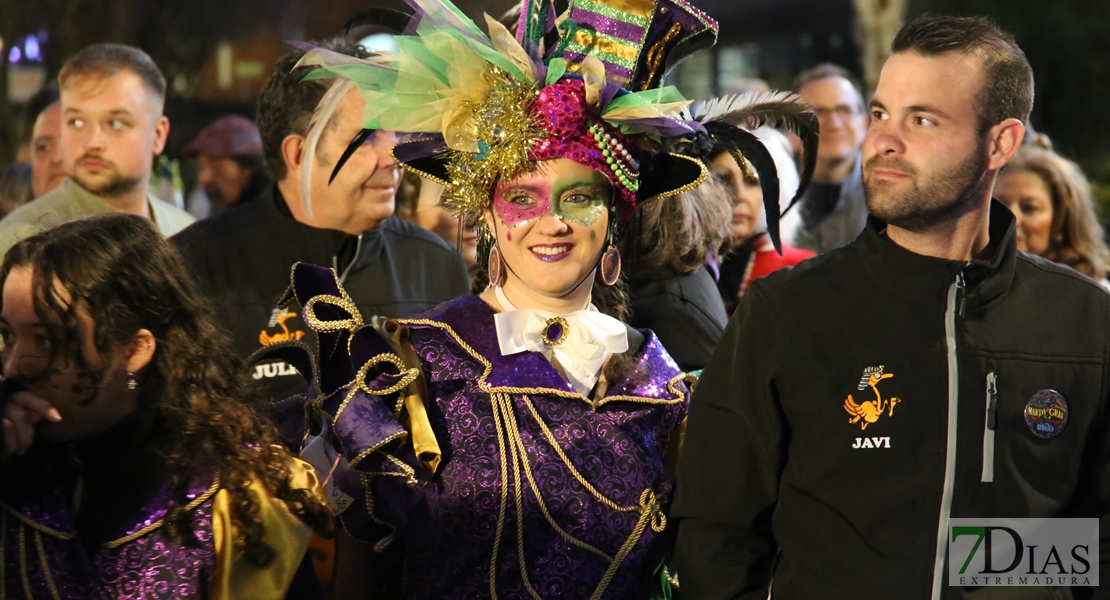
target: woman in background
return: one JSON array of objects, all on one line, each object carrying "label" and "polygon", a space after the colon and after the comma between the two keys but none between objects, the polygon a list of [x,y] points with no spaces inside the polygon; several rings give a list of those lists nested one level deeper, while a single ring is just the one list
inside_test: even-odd
[{"label": "woman in background", "polygon": [[231,344],[216,326],[176,252],[145,218],[115,214],[69,223],[20,242],[6,254],[0,274],[3,289],[0,322],[3,344],[3,460],[0,464],[0,596],[11,598],[126,599],[215,598],[282,599],[295,586],[300,597],[312,593],[313,575],[304,555],[312,531],[330,533],[330,517],[311,466],[289,456],[269,421],[255,411],[239,363],[228,350]]},{"label": "woman in background", "polygon": [[[709,167],[714,176],[728,188],[732,195],[731,252],[722,251],[724,258],[721,264],[718,288],[729,315],[735,310],[748,287],[753,280],[785,267],[793,266],[815,255],[810,251],[784,245],[781,256],[774,248],[766,233],[766,222],[764,218],[764,199],[757,173],[751,169],[743,170],[724,147],[716,147],[711,154]],[[791,144],[784,134],[769,127],[762,127],[753,132],[766,146],[777,168],[781,184],[779,203],[781,209],[785,209],[798,188],[799,177],[791,153]]]},{"label": "woman in background", "polygon": [[638,207],[620,244],[621,255],[627,257],[625,271],[629,286],[630,312],[629,324],[635,328],[652,330],[681,369],[690,373],[702,369],[708,361],[727,326],[728,315],[707,262],[718,260],[715,251],[729,240],[729,226],[732,209],[728,190],[711,179],[701,185],[672,197],[658,199]]},{"label": "woman in background", "polygon": [[1110,263],[1110,253],[1104,240],[1104,232],[1096,216],[1090,185],[1078,165],[1054,152],[1048,137],[1038,133],[1031,145],[1022,148],[1001,174],[995,186],[994,197],[1008,207],[1014,214],[1017,221],[1017,243],[1018,249],[1068,266],[1108,287],[1106,276]]}]

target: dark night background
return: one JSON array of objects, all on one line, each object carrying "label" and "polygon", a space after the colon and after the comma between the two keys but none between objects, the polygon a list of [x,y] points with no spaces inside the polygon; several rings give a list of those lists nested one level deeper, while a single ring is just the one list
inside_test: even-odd
[{"label": "dark night background", "polygon": [[[16,85],[26,89],[36,77],[52,80],[68,55],[93,42],[110,41],[135,44],[150,53],[166,75],[171,90],[166,109],[172,125],[168,156],[180,159],[183,148],[203,125],[229,111],[251,116],[255,97],[275,58],[285,49],[284,40],[313,39],[338,34],[349,15],[373,5],[405,9],[400,0],[369,3],[362,0],[0,0],[0,91]],[[908,15],[924,12],[990,16],[1015,37],[1031,61],[1036,77],[1036,101],[1031,125],[1052,138],[1058,151],[1080,162],[1096,184],[1104,218],[1110,211],[1110,75],[1110,1],[1099,0],[908,0]],[[820,62],[835,61],[862,75],[860,29],[853,0],[694,0],[696,5],[722,23],[718,48],[686,63],[672,79],[689,98],[731,92],[742,78],[760,77],[777,87],[789,86],[794,73]],[[15,158],[22,127],[22,98],[0,92],[0,163]],[[511,6],[511,0],[458,0],[459,7],[477,21],[483,11],[498,16]],[[32,61],[25,43],[29,34],[39,43]],[[13,44],[23,48],[16,65],[10,65]]]}]

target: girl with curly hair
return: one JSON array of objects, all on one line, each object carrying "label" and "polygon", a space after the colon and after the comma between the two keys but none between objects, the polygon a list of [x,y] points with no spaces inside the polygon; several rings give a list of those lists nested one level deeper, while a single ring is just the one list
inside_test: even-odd
[{"label": "girl with curly hair", "polygon": [[284,598],[292,584],[313,579],[303,557],[312,532],[330,533],[330,515],[312,468],[288,454],[271,423],[256,410],[238,363],[174,250],[143,217],[110,214],[67,224],[20,242],[7,253],[0,271],[3,292],[0,316],[4,347],[3,372],[4,457],[0,471],[0,596],[36,598]]},{"label": "girl with curly hair", "polygon": [[1066,265],[1108,287],[1106,277],[1110,262],[1110,253],[1104,240],[1103,230],[1096,216],[1090,185],[1078,165],[1054,152],[1046,136],[1038,134],[1031,145],[1022,148],[1000,176],[994,190],[994,197],[1009,207],[1017,219],[1018,249]]}]

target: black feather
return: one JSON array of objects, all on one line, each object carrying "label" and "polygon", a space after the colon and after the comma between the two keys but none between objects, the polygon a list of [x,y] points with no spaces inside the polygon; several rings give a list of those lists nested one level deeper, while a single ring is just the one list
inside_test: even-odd
[{"label": "black feather", "polygon": [[[727,148],[734,158],[736,151],[753,166],[758,174],[764,202],[764,209],[767,221],[767,232],[776,250],[781,254],[782,248],[779,226],[780,217],[779,206],[779,180],[774,161],[770,153],[757,136],[750,132],[726,122],[717,121],[704,124],[713,145]],[[745,166],[738,163],[741,170],[745,170]]]},{"label": "black feather", "polygon": [[803,146],[803,167],[800,174],[799,187],[787,210],[799,200],[811,182],[816,161],[816,154],[819,136],[819,123],[812,106],[796,95],[788,92],[773,92],[758,95],[752,94],[715,99],[695,107],[694,118],[703,123],[722,122],[752,130],[762,126],[783,127],[800,138]]},{"label": "black feather", "polygon": [[329,185],[333,182],[341,168],[366,140],[377,130],[371,129],[362,129],[352,140],[341,156],[328,180]]}]

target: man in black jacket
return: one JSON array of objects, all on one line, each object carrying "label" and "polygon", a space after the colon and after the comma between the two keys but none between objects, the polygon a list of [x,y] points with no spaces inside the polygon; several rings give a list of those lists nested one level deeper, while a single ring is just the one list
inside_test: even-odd
[{"label": "man in black jacket", "polygon": [[[304,262],[333,267],[361,313],[366,316],[405,317],[470,291],[464,260],[451,246],[432,233],[392,216],[401,169],[390,153],[394,135],[378,131],[354,153],[332,181],[328,180],[351,139],[361,130],[364,102],[356,92],[347,93],[319,140],[311,170],[311,216],[305,208],[302,193],[302,160],[310,118],[331,82],[301,82],[309,67],[293,68],[305,52],[295,48],[279,59],[260,97],[257,117],[268,170],[276,183],[259,198],[193,225],[170,240],[184,253],[244,357],[265,345],[312,335],[297,307],[278,310],[275,306],[289,285],[293,263]],[[255,367],[254,378],[267,380],[275,391],[292,388],[303,381],[292,367],[278,362]],[[340,40],[319,45],[356,56],[361,49]]]},{"label": "man in black jacket", "polygon": [[[1106,597],[1100,589],[950,588],[946,560],[950,518],[1105,517],[1110,493],[1106,401],[1110,384],[1110,297],[1096,283],[1067,268],[1016,251],[1013,215],[989,197],[998,172],[1017,152],[1032,105],[1033,73],[1016,43],[985,20],[935,16],[910,22],[899,33],[870,106],[872,123],[863,148],[865,186],[873,218],[855,243],[753,283],[697,388],[692,404],[673,515],[680,519],[676,559],[684,600],[717,598],[776,599],[853,598],[868,599]],[[1037,406],[1049,402],[1063,418],[1046,419]],[[1107,530],[1102,527],[1102,563],[1106,565]]]}]

